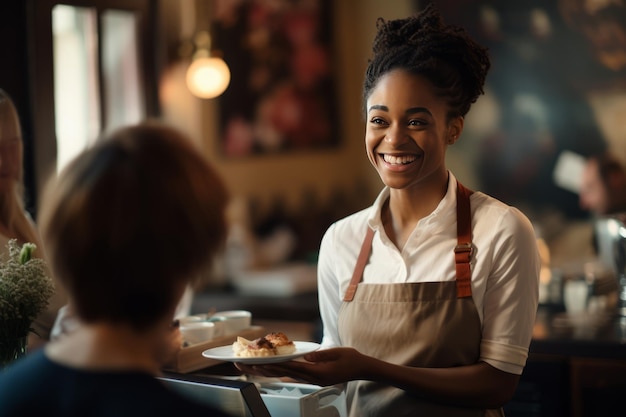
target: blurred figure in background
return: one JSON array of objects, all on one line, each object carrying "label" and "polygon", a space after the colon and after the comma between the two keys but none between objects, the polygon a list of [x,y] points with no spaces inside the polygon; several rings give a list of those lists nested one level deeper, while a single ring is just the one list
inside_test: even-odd
[{"label": "blurred figure in background", "polygon": [[183,415],[224,416],[221,412],[189,400],[168,389],[156,378],[173,353],[173,319],[177,305],[187,287],[223,244],[226,233],[225,212],[227,193],[222,181],[183,134],[157,123],[147,123],[114,131],[73,161],[62,171],[56,182],[48,186],[42,204],[40,224],[51,268],[69,294],[69,303],[81,324],[73,331],[7,367],[0,376],[0,416],[32,415],[65,416],[164,416]]},{"label": "blurred figure in background", "polygon": [[[0,260],[6,260],[6,247],[8,240],[15,238],[20,245],[28,242],[33,243],[38,247],[32,255],[44,258],[44,248],[34,222],[29,214],[25,209],[23,198],[24,191],[23,176],[23,147],[21,126],[17,111],[13,102],[8,94],[0,88]],[[66,301],[66,297],[61,288],[57,285],[55,294],[51,299],[47,309],[33,322],[34,333],[29,333],[29,351],[40,346],[48,340],[58,310]]]},{"label": "blurred figure in background", "polygon": [[[620,159],[608,151],[587,158],[582,172],[579,195],[580,207],[592,213],[592,244],[595,256],[595,263],[587,263],[598,270],[591,275],[593,279],[593,295],[605,295],[609,298],[605,303],[608,309],[612,309],[620,300],[619,291],[626,296],[626,288],[619,277],[626,272],[626,240],[618,231],[620,225],[626,224],[626,169]],[[620,307],[626,315],[626,301],[621,301]]]},{"label": "blurred figure in background", "polygon": [[587,158],[583,171],[580,186],[579,200],[581,208],[589,211],[596,216],[612,215],[613,214],[626,212],[626,171],[622,163],[614,156],[610,152],[597,155],[593,155]]}]

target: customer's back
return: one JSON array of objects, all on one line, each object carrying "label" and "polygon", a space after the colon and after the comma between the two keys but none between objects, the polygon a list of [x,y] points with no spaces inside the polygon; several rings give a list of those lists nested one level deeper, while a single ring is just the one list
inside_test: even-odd
[{"label": "customer's back", "polygon": [[153,122],[121,129],[101,139],[98,144],[75,159],[46,190],[40,215],[42,235],[52,269],[69,294],[70,304],[81,322],[78,329],[6,368],[0,375],[0,416],[42,415],[51,416],[155,416],[188,415],[223,416],[221,412],[193,402],[166,388],[157,377],[163,364],[170,358],[175,340],[172,320],[177,303],[192,278],[212,257],[224,241],[226,230],[224,211],[227,201],[227,193],[220,179],[184,135],[159,123]]}]

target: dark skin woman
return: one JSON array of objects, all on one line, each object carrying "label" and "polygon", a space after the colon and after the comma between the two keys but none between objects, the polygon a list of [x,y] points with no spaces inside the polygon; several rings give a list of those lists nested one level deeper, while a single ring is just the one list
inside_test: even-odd
[{"label": "dark skin woman", "polygon": [[322,385],[346,383],[350,416],[467,416],[502,415],[502,406],[513,396],[527,357],[537,305],[539,261],[533,227],[526,217],[518,210],[480,192],[466,189],[445,166],[446,149],[460,139],[466,114],[482,92],[490,62],[486,50],[471,39],[463,29],[445,24],[435,8],[430,6],[416,16],[392,21],[380,21],[364,83],[366,129],[365,142],[367,155],[385,186],[372,206],[335,223],[328,229],[321,244],[318,268],[320,310],[324,326],[322,349],[304,356],[305,361],[238,367],[246,373],[292,378]]}]

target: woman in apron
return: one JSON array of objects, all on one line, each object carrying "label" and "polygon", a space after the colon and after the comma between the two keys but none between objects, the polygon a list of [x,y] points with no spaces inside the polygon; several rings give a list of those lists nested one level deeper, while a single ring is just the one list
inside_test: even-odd
[{"label": "woman in apron", "polygon": [[526,361],[538,300],[539,259],[532,225],[520,211],[484,194],[466,189],[445,166],[446,149],[460,138],[469,106],[482,94],[485,77],[490,65],[486,50],[471,40],[463,30],[446,25],[431,5],[420,14],[403,20],[380,21],[364,85],[367,156],[386,186],[371,207],[332,224],[321,242],[318,270],[320,310],[324,326],[323,349],[303,357],[308,361],[256,366],[237,365],[244,371],[269,376],[286,376],[322,385],[347,382],[349,416],[470,416],[503,415],[501,407],[512,397]]}]

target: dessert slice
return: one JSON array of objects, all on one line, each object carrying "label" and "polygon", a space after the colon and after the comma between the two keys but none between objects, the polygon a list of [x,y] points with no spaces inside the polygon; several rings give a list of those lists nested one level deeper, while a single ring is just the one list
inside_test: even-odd
[{"label": "dessert slice", "polygon": [[295,352],[296,348],[294,343],[282,332],[274,332],[262,337],[253,340],[249,340],[239,336],[233,344],[233,351],[237,357],[258,357],[282,355],[286,355]]}]

